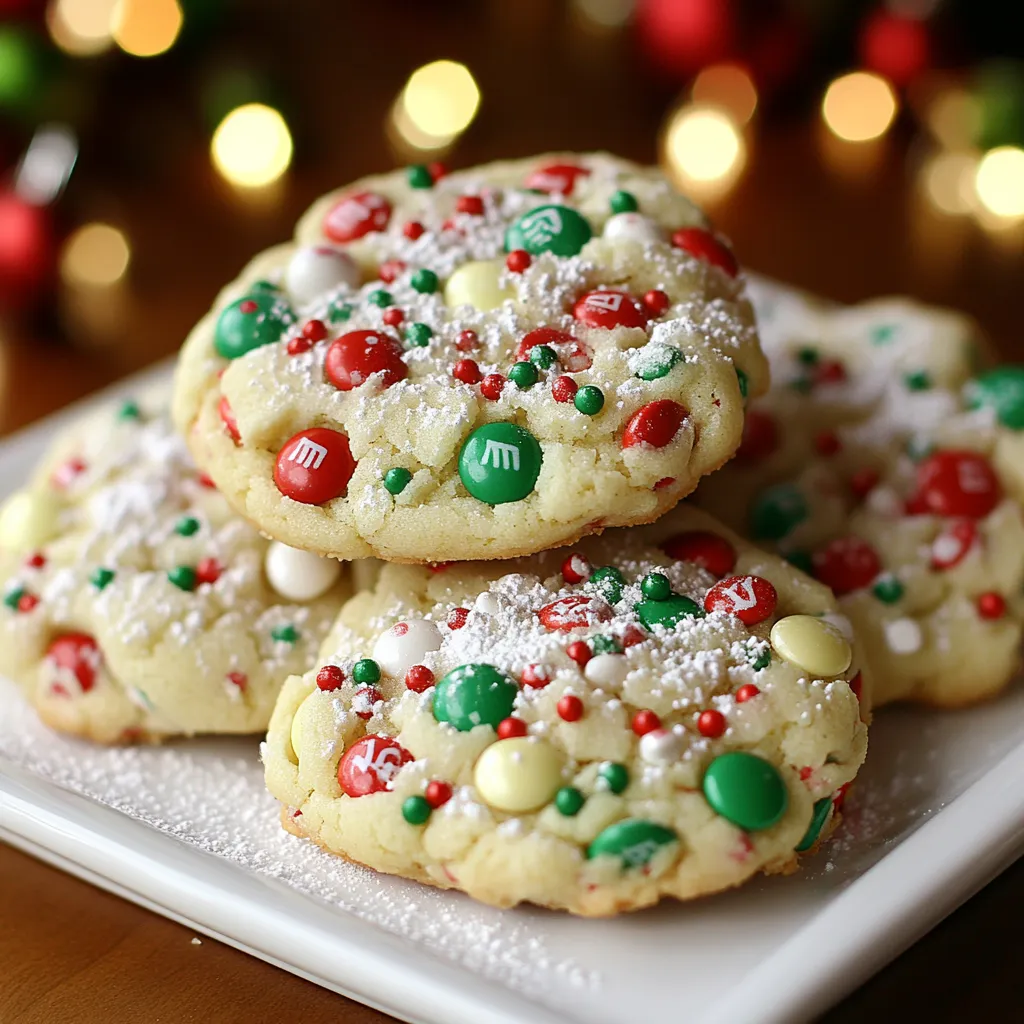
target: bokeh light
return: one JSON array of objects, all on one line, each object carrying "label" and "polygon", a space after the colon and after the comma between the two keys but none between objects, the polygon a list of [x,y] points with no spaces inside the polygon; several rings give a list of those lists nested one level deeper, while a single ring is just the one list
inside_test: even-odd
[{"label": "bokeh light", "polygon": [[109,224],[97,222],[84,225],[78,229],[67,239],[61,255],[60,268],[61,277],[68,285],[107,287],[117,283],[127,271],[131,254],[127,239],[120,230]]},{"label": "bokeh light", "polygon": [[952,215],[964,215],[971,212],[975,201],[974,182],[978,159],[975,153],[965,152],[940,151],[931,155],[921,166],[920,183],[925,195],[934,207],[944,213]]},{"label": "bokeh light", "polygon": [[1001,146],[991,150],[984,155],[978,164],[975,176],[975,189],[979,201],[986,210],[1000,218],[1015,219],[1024,217],[1024,150],[1014,146]]},{"label": "bokeh light", "polygon": [[101,53],[110,47],[112,40],[111,26],[118,0],[51,0],[46,12],[47,28],[55,44],[67,53],[76,56],[89,56]]},{"label": "bokeh light", "polygon": [[573,0],[573,7],[585,24],[597,29],[608,30],[617,29],[626,25],[633,13],[635,4],[634,0]]},{"label": "bokeh light", "polygon": [[118,0],[112,14],[111,31],[114,42],[126,53],[139,57],[151,57],[166,52],[174,43],[181,29],[183,21],[183,12],[177,0]]},{"label": "bokeh light", "polygon": [[898,106],[896,94],[887,80],[881,76],[867,72],[853,72],[836,79],[829,86],[822,102],[822,115],[827,126],[838,138],[851,142],[863,142],[878,138],[886,132],[894,120]]},{"label": "bokeh light", "polygon": [[742,171],[746,158],[746,149],[743,137],[736,124],[727,113],[717,108],[691,104],[679,108],[671,115],[665,130],[663,145],[665,162],[670,172],[684,188],[690,188],[704,197],[720,195],[732,185]]},{"label": "bokeh light", "polygon": [[282,176],[290,165],[293,152],[293,142],[288,126],[279,112],[270,107],[257,103],[250,103],[236,108],[226,115],[215,131],[211,143],[211,155],[215,166],[221,175],[233,185],[248,188],[257,188],[271,184]]},{"label": "bokeh light", "polygon": [[758,100],[755,84],[749,73],[740,65],[728,63],[710,65],[701,71],[694,80],[691,91],[692,99],[699,104],[718,107],[728,112],[738,125],[746,124],[754,114]]},{"label": "bokeh light", "polygon": [[463,64],[448,60],[439,60],[419,68],[410,77],[399,99],[400,113],[396,118],[396,124],[402,118],[407,119],[408,126],[422,138],[434,140],[435,146],[444,145],[467,128],[477,113],[480,101],[479,89],[469,69]]},{"label": "bokeh light", "polygon": [[980,112],[977,101],[966,89],[959,87],[951,87],[938,92],[927,105],[925,112],[925,121],[933,137],[943,146],[950,149],[961,149],[969,147],[976,138],[980,125]]}]

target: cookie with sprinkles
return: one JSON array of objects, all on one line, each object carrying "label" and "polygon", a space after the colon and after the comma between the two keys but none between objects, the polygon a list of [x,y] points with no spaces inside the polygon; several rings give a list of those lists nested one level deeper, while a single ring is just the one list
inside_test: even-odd
[{"label": "cookie with sprinkles", "polygon": [[539,157],[448,174],[420,167],[369,178],[321,198],[299,222],[294,241],[258,256],[224,292],[184,345],[176,382],[175,419],[198,459],[236,509],[270,536],[295,546],[346,559],[371,555],[407,562],[508,557],[559,546],[606,527],[654,521],[730,457],[740,440],[745,399],[767,389],[767,373],[737,264],[697,209],[657,171],[602,154]]},{"label": "cookie with sprinkles", "polygon": [[945,706],[962,706],[995,694],[1014,678],[1019,667],[1024,603],[1024,370],[1010,365],[981,370],[987,354],[974,324],[961,315],[894,298],[844,308],[824,305],[788,289],[755,281],[752,287],[765,348],[772,363],[772,390],[751,405],[739,454],[727,467],[699,487],[695,500],[752,539],[780,553],[831,587],[863,640],[874,671],[874,702],[910,700]]},{"label": "cookie with sprinkles", "polygon": [[655,903],[664,896],[686,899],[738,885],[759,872],[788,871],[836,823],[835,800],[855,776],[865,756],[861,662],[830,592],[781,559],[757,549],[697,510],[683,504],[654,524],[584,540],[580,545],[504,562],[460,562],[443,568],[390,564],[383,568],[376,587],[347,603],[321,651],[319,667],[285,682],[263,752],[268,788],[281,802],[284,827],[342,857],[505,907],[524,901],[586,915],[609,915]]},{"label": "cookie with sprinkles", "polygon": [[103,407],[73,424],[60,436],[29,483],[0,507],[0,671],[18,683],[43,720],[54,728],[105,743],[153,741],[177,735],[261,732],[266,726],[281,680],[308,667],[350,588],[351,568],[265,539],[234,512],[197,468],[169,421],[167,388],[158,388],[129,401]]}]

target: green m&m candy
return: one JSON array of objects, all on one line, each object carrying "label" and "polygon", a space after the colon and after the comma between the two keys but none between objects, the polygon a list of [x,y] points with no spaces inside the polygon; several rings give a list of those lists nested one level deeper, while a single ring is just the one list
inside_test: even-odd
[{"label": "green m&m candy", "polygon": [[602,856],[612,856],[619,859],[623,869],[640,867],[646,864],[662,849],[678,841],[677,835],[671,828],[641,819],[627,819],[609,826],[599,833],[587,848],[587,858],[592,859]]},{"label": "green m&m candy", "polygon": [[774,766],[765,759],[743,751],[732,751],[714,759],[705,772],[702,786],[705,798],[716,813],[745,831],[757,831],[771,828],[781,819],[788,805],[788,794],[784,781]]},{"label": "green m&m candy", "polygon": [[215,330],[215,349],[220,356],[233,360],[259,347],[278,341],[286,329],[294,323],[294,315],[278,295],[268,292],[257,292],[231,303],[220,313]]},{"label": "green m&m candy", "polygon": [[472,432],[463,444],[459,456],[459,473],[462,483],[473,497],[490,505],[495,505],[522,500],[533,491],[541,469],[542,453],[539,443],[529,431],[513,423],[497,422],[483,425]]},{"label": "green m&m candy", "polygon": [[779,540],[787,534],[810,514],[805,497],[797,486],[789,483],[783,483],[766,488],[756,498],[751,509],[751,527],[754,540]]},{"label": "green m&m candy", "polygon": [[602,566],[593,570],[587,582],[587,589],[598,593],[611,604],[617,604],[622,598],[623,589],[625,585],[625,580],[620,570],[613,566]]},{"label": "green m&m candy", "polygon": [[672,593],[665,600],[649,599],[637,603],[634,608],[642,624],[649,629],[656,625],[671,629],[678,623],[689,617],[704,617],[706,613],[703,608],[689,597]]},{"label": "green m&m candy", "polygon": [[833,802],[831,797],[826,797],[814,803],[811,821],[806,833],[797,847],[795,848],[796,852],[803,852],[809,849],[817,840],[823,828],[829,817]]},{"label": "green m&m candy", "polygon": [[657,342],[651,342],[636,350],[629,358],[629,366],[636,377],[646,381],[650,381],[664,377],[684,358],[681,350],[673,346]]},{"label": "green m&m candy", "polygon": [[568,257],[576,255],[591,238],[592,232],[588,221],[574,209],[556,204],[549,204],[540,206],[518,218],[508,229],[505,240],[505,251],[525,250],[533,255],[549,252],[557,256]]},{"label": "green m&m candy", "polygon": [[1000,424],[1012,430],[1024,430],[1024,366],[1004,366],[992,370],[969,382],[965,388],[965,397],[969,408],[975,409],[981,407],[994,409]]},{"label": "green m&m candy", "polygon": [[511,714],[518,689],[514,680],[488,664],[466,664],[453,669],[437,683],[433,703],[433,713],[436,720],[450,724],[459,731],[468,731],[483,724],[495,727]]}]

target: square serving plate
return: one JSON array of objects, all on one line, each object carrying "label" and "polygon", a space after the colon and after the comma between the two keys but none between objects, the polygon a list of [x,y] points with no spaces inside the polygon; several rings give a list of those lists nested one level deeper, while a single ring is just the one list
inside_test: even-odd
[{"label": "square serving plate", "polygon": [[[0,678],[0,837],[82,878],[331,989],[410,1021],[428,1024],[550,1023],[627,1024],[645,1020],[766,1024],[804,1020],[818,1014],[889,961],[1024,852],[1024,687],[1017,685],[998,701],[958,714],[899,708],[876,715],[866,765],[848,799],[846,818],[835,838],[795,876],[756,880],[737,891],[687,904],[670,903],[623,918],[593,922],[528,907],[504,912],[339,861],[280,830],[275,803],[263,789],[257,739],[203,739],[153,748],[101,749],[45,731],[8,681]],[[56,428],[83,408],[79,405],[0,444],[0,496],[9,493],[25,478]],[[114,387],[99,398],[123,395],[171,369],[166,365]]]}]

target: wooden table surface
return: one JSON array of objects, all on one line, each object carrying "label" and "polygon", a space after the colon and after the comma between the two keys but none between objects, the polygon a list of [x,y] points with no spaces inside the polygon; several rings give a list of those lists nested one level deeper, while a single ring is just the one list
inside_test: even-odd
[{"label": "wooden table surface", "polygon": [[[276,205],[246,208],[212,179],[203,149],[176,118],[177,93],[157,81],[143,103],[116,106],[91,165],[86,152],[65,204],[71,219],[106,218],[123,225],[134,245],[131,282],[98,319],[85,296],[62,296],[63,332],[55,341],[25,323],[0,325],[5,369],[0,397],[0,430],[7,432],[170,352],[251,252],[284,237],[307,202],[330,186],[392,164],[381,123],[410,69],[441,54],[468,60],[485,96],[481,117],[451,156],[456,165],[556,148],[609,148],[639,159],[655,158],[655,137],[672,91],[638,73],[635,56],[624,37],[588,37],[574,30],[558,3],[482,1],[475,5],[400,5],[402,31],[396,31],[387,5],[344,5],[345,12],[321,10],[322,25],[300,31],[271,2],[252,5],[260,16],[240,29],[241,45],[274,39],[274,58],[307,68],[296,97],[315,125],[333,124],[337,130],[316,132]],[[941,216],[923,203],[907,165],[914,153],[903,131],[883,143],[875,170],[859,176],[837,173],[823,157],[818,129],[809,115],[757,128],[747,172],[732,193],[709,208],[747,266],[844,301],[898,291],[964,308],[978,317],[1005,358],[1024,359],[1019,310],[1024,263],[1022,231],[986,232],[969,220]],[[0,1024],[216,1021],[379,1024],[390,1019],[212,940],[193,943],[193,933],[0,844]],[[1021,1020],[1024,994],[1020,908],[1024,906],[1024,866],[1021,861],[826,1017],[832,1024],[867,1020]],[[347,51],[344,81],[361,83],[358,98],[338,109],[333,43],[344,32],[389,39],[385,60],[374,46]],[[167,166],[143,176],[130,160],[115,159],[145,138]],[[547,71],[542,80],[522,73],[524,52]],[[157,144],[150,128],[163,117],[168,125]]]}]

